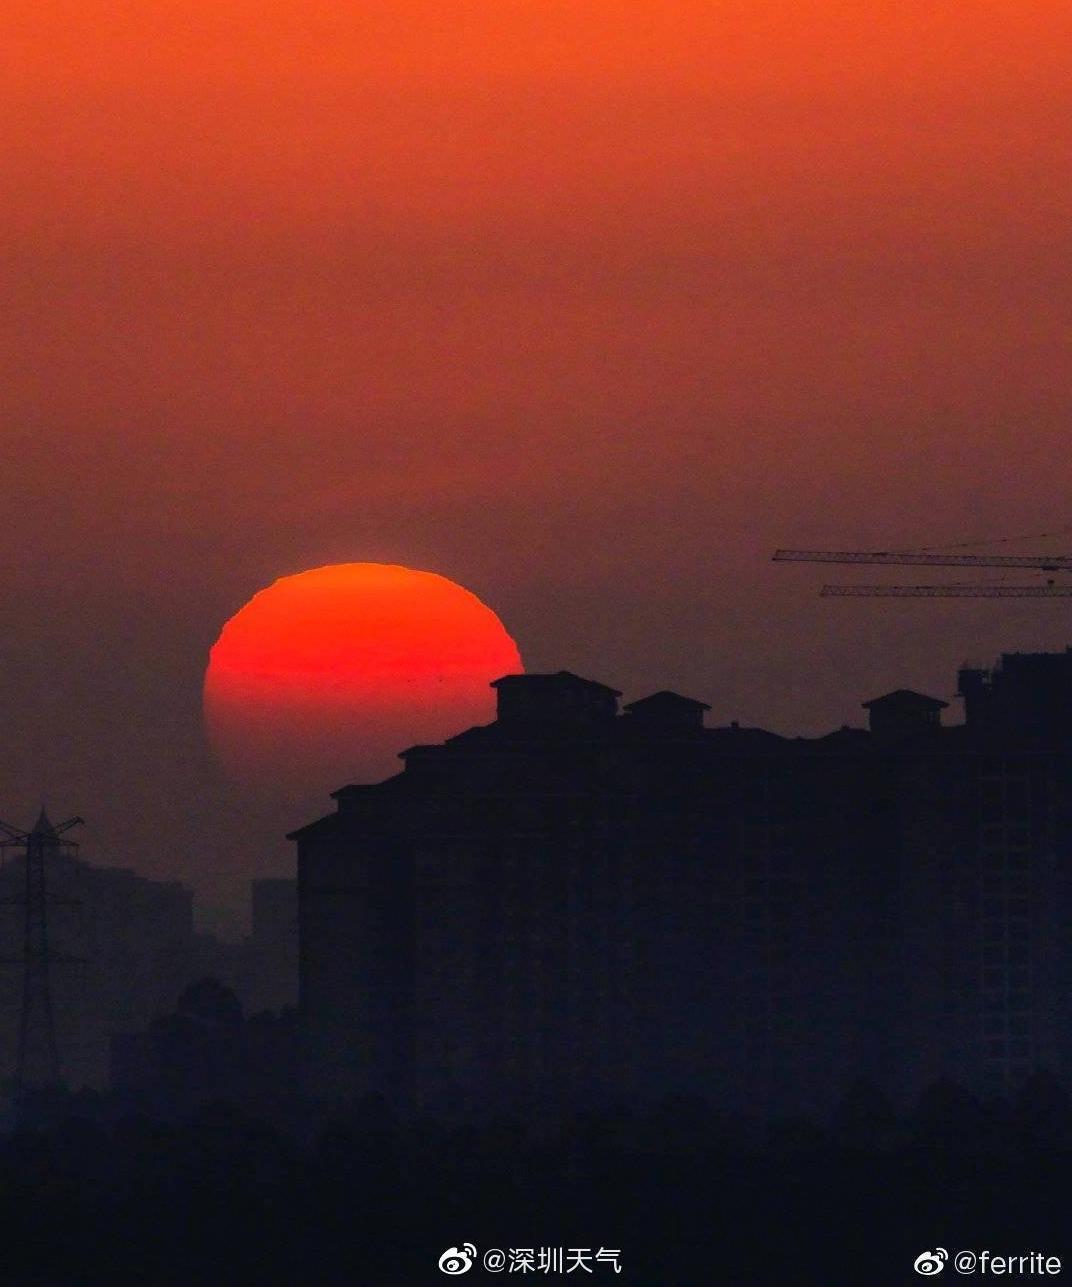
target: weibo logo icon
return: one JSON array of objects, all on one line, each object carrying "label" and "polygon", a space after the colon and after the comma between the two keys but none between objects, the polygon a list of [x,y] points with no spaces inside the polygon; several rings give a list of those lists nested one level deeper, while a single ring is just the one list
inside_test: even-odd
[{"label": "weibo logo icon", "polygon": [[439,1268],[444,1274],[455,1276],[468,1272],[472,1267],[476,1252],[475,1244],[466,1243],[459,1247],[450,1247],[443,1253],[438,1262]]},{"label": "weibo logo icon", "polygon": [[921,1253],[914,1262],[914,1268],[917,1273],[924,1276],[935,1276],[942,1272],[948,1259],[948,1253],[946,1249],[940,1247]]}]

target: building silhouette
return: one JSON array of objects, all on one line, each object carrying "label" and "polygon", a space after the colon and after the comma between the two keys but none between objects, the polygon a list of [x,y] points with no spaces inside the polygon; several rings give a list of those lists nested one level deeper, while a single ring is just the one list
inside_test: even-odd
[{"label": "building silhouette", "polygon": [[786,738],[758,728],[705,726],[706,703],[666,691],[620,706],[617,690],[570,673],[506,676],[496,682],[497,718],[436,745],[410,747],[395,777],[335,791],[336,811],[297,831],[301,1021],[305,1087],[327,1100],[376,1091],[401,1106],[443,1112],[558,1111],[688,1091],[757,1117],[829,1109],[861,1075],[904,1099],[938,1078],[952,1077],[985,1096],[1011,1093],[1038,1067],[1069,1073],[1072,838],[1072,650],[1059,655],[1006,655],[994,670],[962,669],[965,723],[943,725],[944,701],[904,689],[864,702],[868,725],[813,738]]},{"label": "building silhouette", "polygon": [[183,1120],[211,1102],[228,1102],[273,1116],[295,1092],[294,1012],[246,1014],[236,993],[211,975],[187,985],[170,1012],[159,1014],[142,1031],[115,1033],[111,1039],[111,1090],[117,1102],[129,1111],[143,1112],[157,1118]]},{"label": "building silhouette", "polygon": [[[297,913],[295,880],[264,879],[251,882],[252,934],[234,944],[194,930],[194,891],[180,882],[149,879],[126,867],[99,865],[58,847],[47,854],[49,985],[59,1078],[70,1088],[104,1089],[110,1082],[112,1036],[141,1030],[157,1017],[171,1011],[184,987],[203,977],[214,977],[234,990],[247,1015],[294,1006],[297,993]],[[0,1085],[16,1078],[21,1015],[23,1009],[26,861],[24,854],[7,850],[0,870]],[[51,825],[43,816],[36,828]]]},{"label": "building silhouette", "polygon": [[245,947],[247,965],[240,975],[242,994],[247,1010],[253,1012],[266,1009],[275,1010],[294,1006],[297,998],[298,954],[297,880],[290,878],[264,878],[251,881],[251,933]]},{"label": "building silhouette", "polygon": [[[54,962],[49,976],[60,1077],[70,1086],[103,1087],[107,1082],[110,1032],[145,1021],[189,980],[194,944],[192,891],[177,881],[151,881],[126,868],[97,866],[77,857],[57,853],[49,863],[49,947]],[[7,961],[17,960],[24,936],[17,896],[25,881],[24,859],[16,858],[0,868],[0,955]],[[0,1069],[5,1077],[15,1068],[21,983],[18,969],[10,965],[0,971]]]},{"label": "building silhouette", "polygon": [[181,960],[181,970],[172,976],[173,989],[135,1017],[138,1021],[101,1032],[109,1051],[109,1086],[120,1105],[160,1117],[182,1118],[204,1103],[223,1099],[262,1110],[270,1117],[284,1100],[297,1093],[293,1066],[295,1060],[294,1009],[297,993],[297,893],[294,879],[262,878],[250,882],[252,925],[251,934],[239,942],[223,942],[208,934],[194,934]]}]

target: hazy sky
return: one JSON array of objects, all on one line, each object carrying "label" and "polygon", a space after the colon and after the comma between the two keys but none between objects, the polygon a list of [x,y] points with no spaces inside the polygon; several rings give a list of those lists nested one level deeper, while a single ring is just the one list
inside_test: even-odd
[{"label": "hazy sky", "polygon": [[4,462],[1,817],[29,825],[43,794],[55,812],[87,815],[87,857],[187,878],[213,898],[231,897],[250,873],[285,871],[291,855],[278,833],[315,815],[316,801],[250,802],[217,778],[202,743],[200,685],[207,650],[223,621],[273,577],[330,561],[383,560],[438,571],[467,585],[501,614],[531,669],[571,667],[637,695],[667,685],[712,702],[712,715],[808,732],[860,718],[859,701],[902,683],[949,697],[960,660],[1072,640],[1069,606],[1055,603],[817,601],[822,570],[768,564],[776,544],[909,545],[1064,528],[1069,522],[1072,151],[1072,10],[1065,0],[841,0],[467,0],[332,0],[10,1],[5,7],[0,425]]}]

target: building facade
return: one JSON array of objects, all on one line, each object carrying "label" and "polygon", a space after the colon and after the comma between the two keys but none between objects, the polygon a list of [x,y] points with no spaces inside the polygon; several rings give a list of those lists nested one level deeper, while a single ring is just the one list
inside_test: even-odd
[{"label": "building facade", "polygon": [[[993,672],[962,671],[967,722],[943,726],[941,701],[903,689],[866,703],[868,726],[810,739],[780,737],[760,729],[705,726],[706,704],[667,691],[621,706],[616,690],[566,672],[498,680],[495,722],[402,754],[404,770],[385,782],[337,790],[335,812],[297,831],[301,1033],[307,1089],[328,1099],[377,1091],[401,1105],[442,1112],[555,1111],[690,1092],[756,1116],[828,1109],[860,1075],[905,1098],[937,1078],[952,1077],[982,1094],[1005,1094],[1037,1067],[1068,1071],[1069,879],[1072,872],[1072,653],[1038,659],[1007,656]],[[1036,718],[1039,683],[1054,691],[1045,722]]]}]

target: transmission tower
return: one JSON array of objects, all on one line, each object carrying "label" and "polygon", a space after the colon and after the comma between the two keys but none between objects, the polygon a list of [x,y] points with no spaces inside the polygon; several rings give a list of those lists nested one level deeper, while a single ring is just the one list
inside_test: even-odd
[{"label": "transmission tower", "polygon": [[50,964],[72,962],[79,959],[50,949],[48,926],[48,907],[60,904],[71,904],[75,901],[49,894],[47,873],[61,855],[77,853],[77,844],[62,839],[63,834],[82,822],[82,818],[74,817],[57,826],[52,825],[43,807],[32,831],[25,832],[0,821],[0,849],[22,850],[25,856],[24,893],[0,900],[0,904],[20,906],[24,909],[22,954],[5,962],[22,965],[23,983],[15,1084],[16,1098],[29,1089],[59,1085],[61,1079],[50,986]]}]

